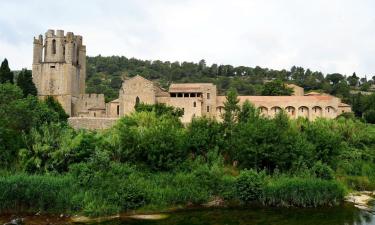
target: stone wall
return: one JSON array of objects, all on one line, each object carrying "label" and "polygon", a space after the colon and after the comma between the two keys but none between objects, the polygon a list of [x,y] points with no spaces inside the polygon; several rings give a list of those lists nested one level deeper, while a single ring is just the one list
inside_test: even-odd
[{"label": "stone wall", "polygon": [[70,117],[68,120],[69,125],[73,127],[75,129],[79,129],[98,130],[107,129],[111,127],[115,124],[118,119],[119,118],[108,118],[102,117],[104,118],[92,117]]}]

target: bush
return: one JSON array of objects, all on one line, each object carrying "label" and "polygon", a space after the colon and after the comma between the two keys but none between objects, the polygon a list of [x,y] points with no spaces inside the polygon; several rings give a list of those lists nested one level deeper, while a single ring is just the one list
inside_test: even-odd
[{"label": "bush", "polygon": [[375,124],[375,110],[371,109],[372,110],[367,110],[364,114],[363,116],[366,122],[368,123]]},{"label": "bush", "polygon": [[138,163],[143,164],[154,170],[170,170],[176,167],[187,158],[186,138],[185,131],[177,118],[166,116],[162,116],[158,117],[154,112],[140,112],[125,117],[120,120],[113,131],[118,134],[119,138],[120,160],[124,162]]},{"label": "bush", "polygon": [[245,203],[249,203],[249,202],[261,199],[262,194],[265,183],[265,173],[263,172],[259,173],[254,170],[243,170],[240,174],[236,180],[235,185],[236,194],[239,200],[240,200]]},{"label": "bush", "polygon": [[330,206],[339,204],[343,199],[345,195],[345,189],[342,184],[335,181],[330,181],[313,178],[281,178],[270,181],[265,187],[262,201],[264,205],[290,207],[288,206],[307,207]]},{"label": "bush", "polygon": [[311,170],[312,174],[316,177],[325,180],[333,180],[334,178],[334,172],[328,165],[324,164],[319,161],[311,168]]}]

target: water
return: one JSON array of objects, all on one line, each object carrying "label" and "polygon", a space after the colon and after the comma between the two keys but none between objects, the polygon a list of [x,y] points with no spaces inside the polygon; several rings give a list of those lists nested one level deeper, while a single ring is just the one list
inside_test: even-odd
[{"label": "water", "polygon": [[375,216],[369,213],[348,205],[349,206],[343,206],[331,208],[309,209],[297,209],[263,208],[235,209],[208,209],[192,210],[188,211],[171,213],[167,219],[155,221],[146,220],[124,219],[102,223],[99,225],[371,225],[375,225]]},{"label": "water", "polygon": [[[119,219],[96,224],[94,225],[375,225],[375,215],[358,209],[351,205],[337,207],[313,209],[298,209],[294,208],[290,209],[280,208],[259,208],[237,209],[197,209],[170,213],[168,218],[161,220],[155,220]],[[31,216],[33,217],[26,217],[26,225],[44,225],[48,224],[69,225],[73,225],[68,222],[55,217]],[[2,224],[10,219],[0,215],[0,224]]]}]

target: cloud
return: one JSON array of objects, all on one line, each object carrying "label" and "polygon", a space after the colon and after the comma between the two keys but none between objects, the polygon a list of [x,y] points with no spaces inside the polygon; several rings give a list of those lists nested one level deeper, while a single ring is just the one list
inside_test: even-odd
[{"label": "cloud", "polygon": [[375,72],[373,57],[375,53],[375,2],[368,0],[359,1],[349,0],[320,0],[310,1],[287,0],[283,1],[273,0],[171,0],[128,0],[124,1],[106,0],[96,0],[89,3],[81,1],[48,1],[36,0],[32,1],[10,0],[1,4],[7,9],[0,16],[0,58],[7,57],[13,68],[31,67],[32,53],[32,37],[44,32],[51,28],[68,30],[83,36],[87,49],[88,55],[119,55],[153,60],[157,59],[173,61],[198,61],[203,58],[209,63],[267,67],[275,69],[289,69],[293,64],[328,73],[339,72],[345,74],[350,74],[355,71],[361,76],[372,76]]}]

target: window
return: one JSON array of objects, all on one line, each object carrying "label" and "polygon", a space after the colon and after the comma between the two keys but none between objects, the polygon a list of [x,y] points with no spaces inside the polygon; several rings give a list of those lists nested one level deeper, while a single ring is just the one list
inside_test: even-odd
[{"label": "window", "polygon": [[140,99],[137,95],[135,102],[136,106],[137,105],[140,103]]},{"label": "window", "polygon": [[207,99],[210,99],[210,93],[207,93]]},{"label": "window", "polygon": [[207,107],[207,112],[211,111],[210,110],[210,107],[208,105]]},{"label": "window", "polygon": [[171,97],[176,97],[176,93],[171,93]]},{"label": "window", "polygon": [[196,94],[195,93],[191,93],[190,96],[191,97],[196,97]]},{"label": "window", "polygon": [[52,54],[56,54],[56,41],[54,38],[52,41]]},{"label": "window", "polygon": [[328,112],[330,112],[330,108],[329,107],[327,108]]},{"label": "window", "polygon": [[55,66],[50,66],[50,68],[55,68]]},{"label": "window", "polygon": [[119,109],[120,109],[118,104],[117,107],[117,115],[119,115]]},{"label": "window", "polygon": [[183,97],[183,94],[182,93],[178,93],[177,96],[178,97]]},{"label": "window", "polygon": [[301,112],[304,112],[304,108],[301,108]]},{"label": "window", "polygon": [[94,117],[96,117],[96,113],[94,111]]},{"label": "window", "polygon": [[186,114],[185,113],[185,109],[183,107],[182,109],[182,115]]},{"label": "window", "polygon": [[196,102],[193,102],[193,107],[196,107]]},{"label": "window", "polygon": [[184,97],[188,98],[189,97],[189,93],[184,93]]}]

